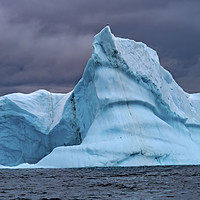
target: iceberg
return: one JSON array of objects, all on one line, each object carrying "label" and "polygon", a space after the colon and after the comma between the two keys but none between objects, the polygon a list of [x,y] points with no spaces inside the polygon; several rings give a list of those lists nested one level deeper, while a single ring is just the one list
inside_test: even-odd
[{"label": "iceberg", "polygon": [[122,166],[165,165],[194,164],[200,164],[200,94],[188,94],[176,83],[171,74],[160,65],[157,53],[144,43],[115,37],[108,26],[94,37],[92,55],[88,62],[82,77],[72,92],[65,94],[53,94],[44,90],[40,90],[27,95],[17,93],[4,96],[0,98],[0,162],[1,166],[34,167],[52,167],[56,168]]}]

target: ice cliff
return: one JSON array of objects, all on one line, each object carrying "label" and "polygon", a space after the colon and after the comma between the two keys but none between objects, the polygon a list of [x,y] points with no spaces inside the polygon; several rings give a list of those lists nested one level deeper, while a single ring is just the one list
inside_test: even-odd
[{"label": "ice cliff", "polygon": [[150,165],[189,164],[200,164],[200,94],[189,94],[183,91],[174,80],[169,72],[161,66],[156,52],[142,43],[126,39],[117,38],[111,33],[110,28],[106,26],[94,39],[92,56],[89,60],[82,77],[71,93],[67,94],[52,94],[43,90],[30,94],[10,94],[0,98],[0,165],[14,166],[23,163],[28,163],[34,165],[20,165],[27,167],[81,167],[104,166],[127,166]]}]

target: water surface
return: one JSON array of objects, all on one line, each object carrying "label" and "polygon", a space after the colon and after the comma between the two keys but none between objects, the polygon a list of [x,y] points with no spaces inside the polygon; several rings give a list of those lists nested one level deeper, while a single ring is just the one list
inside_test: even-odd
[{"label": "water surface", "polygon": [[165,167],[161,166],[157,167],[125,167],[103,168],[92,168],[70,169],[18,169],[16,170],[0,169],[0,200],[9,199],[88,199],[200,199],[200,166],[167,166]]}]

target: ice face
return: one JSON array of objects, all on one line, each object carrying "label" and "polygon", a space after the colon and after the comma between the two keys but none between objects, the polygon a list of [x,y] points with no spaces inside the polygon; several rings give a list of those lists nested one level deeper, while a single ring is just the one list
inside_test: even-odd
[{"label": "ice face", "polygon": [[[81,167],[104,166],[127,166],[181,164],[199,164],[200,160],[198,154],[200,151],[200,94],[188,94],[183,91],[174,80],[170,73],[160,66],[159,59],[156,52],[142,43],[126,39],[116,38],[111,32],[109,27],[105,27],[100,33],[95,36],[93,44],[93,53],[86,67],[81,79],[74,89],[70,96],[51,94],[49,93],[41,97],[40,90],[39,95],[27,101],[28,96],[23,96],[16,95],[9,99],[11,103],[18,106],[13,108],[11,112],[11,116],[17,116],[12,113],[20,113],[17,117],[23,115],[25,122],[30,124],[29,127],[33,127],[38,132],[30,133],[31,137],[30,141],[37,137],[42,139],[36,144],[43,146],[45,145],[46,151],[35,148],[34,156],[38,158],[33,161],[23,157],[28,148],[24,148],[24,144],[17,144],[13,142],[16,134],[19,141],[20,139],[31,132],[29,131],[21,135],[20,130],[23,129],[15,124],[16,117],[12,125],[13,129],[9,132],[7,127],[11,122],[4,122],[1,128],[7,135],[12,133],[13,137],[5,137],[8,144],[12,140],[12,144],[5,151],[2,147],[2,152],[12,152],[12,156],[16,154],[12,147],[16,145],[18,149],[24,149],[18,153],[24,158],[19,161],[15,162],[1,161],[1,164],[14,165],[25,162],[34,163],[41,159],[34,167]],[[5,116],[8,111],[2,110],[2,116]],[[28,158],[32,156],[34,152],[29,152]],[[14,133],[15,126],[19,129]],[[23,107],[23,112],[17,109]],[[48,155],[47,155],[54,147],[55,149]],[[49,136],[51,136],[51,141],[49,142]],[[42,151],[42,155],[38,156]]]},{"label": "ice face", "polygon": [[4,96],[0,98],[0,164],[7,165],[11,166],[26,162],[31,163],[35,163],[52,151],[55,147],[63,145],[68,145],[81,144],[73,134],[73,132],[68,132],[67,119],[67,115],[63,116],[64,107],[68,105],[67,100],[70,94],[62,95],[64,94],[52,94],[44,90],[40,90],[38,91],[27,95],[18,93]]}]

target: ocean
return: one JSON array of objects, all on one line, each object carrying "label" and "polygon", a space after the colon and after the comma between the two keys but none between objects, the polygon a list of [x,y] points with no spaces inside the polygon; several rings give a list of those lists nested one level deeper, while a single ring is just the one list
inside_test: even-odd
[{"label": "ocean", "polygon": [[64,169],[0,169],[0,200],[17,199],[41,199],[45,200],[49,199],[53,200],[60,199],[139,199],[200,199],[200,166],[153,166],[149,167],[119,167],[97,168]]}]

